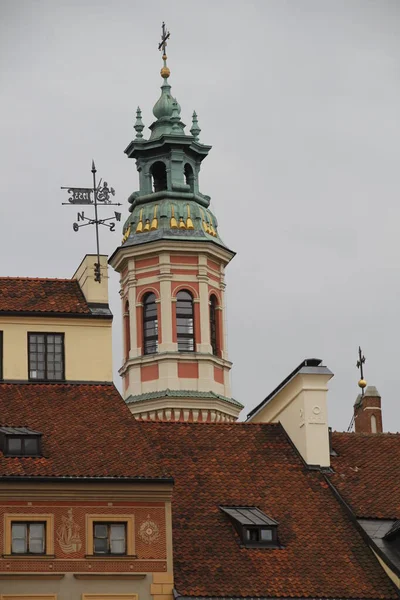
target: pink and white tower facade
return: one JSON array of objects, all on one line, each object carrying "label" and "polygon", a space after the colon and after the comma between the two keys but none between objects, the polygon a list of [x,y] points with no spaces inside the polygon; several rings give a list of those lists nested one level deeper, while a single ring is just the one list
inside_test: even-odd
[{"label": "pink and white tower facade", "polygon": [[200,131],[195,112],[190,134],[186,134],[180,116],[180,106],[170,93],[169,76],[164,47],[161,95],[152,112],[156,119],[151,126],[149,140],[143,137],[144,126],[139,108],[135,125],[136,136],[125,151],[129,158],[134,158],[139,175],[139,190],[129,196],[130,214],[124,225],[122,245],[111,256],[110,263],[120,275],[123,321],[124,357],[121,371],[124,398],[134,416],[139,419],[205,422],[235,421],[243,405],[231,398],[230,377],[231,363],[227,356],[225,321],[225,268],[235,254],[219,238],[217,219],[209,210],[210,198],[199,191],[199,175],[201,163],[211,148],[199,142]]}]

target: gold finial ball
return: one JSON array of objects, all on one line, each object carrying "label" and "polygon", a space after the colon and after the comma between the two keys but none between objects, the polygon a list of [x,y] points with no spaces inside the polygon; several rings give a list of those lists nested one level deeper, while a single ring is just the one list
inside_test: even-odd
[{"label": "gold finial ball", "polygon": [[170,75],[170,69],[168,67],[164,66],[161,70],[160,73],[162,78],[167,79]]},{"label": "gold finial ball", "polygon": [[358,382],[358,386],[363,389],[367,386],[367,381],[363,379],[360,379]]}]

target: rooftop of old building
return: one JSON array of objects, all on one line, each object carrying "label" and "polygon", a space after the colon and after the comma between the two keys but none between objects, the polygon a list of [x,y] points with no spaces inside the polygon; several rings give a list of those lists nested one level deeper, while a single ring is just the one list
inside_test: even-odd
[{"label": "rooftop of old building", "polygon": [[72,279],[33,278],[25,277],[0,277],[0,313],[50,313],[91,315],[91,310],[77,281]]},{"label": "rooftop of old building", "polygon": [[[361,533],[331,489],[321,471],[308,469],[281,426],[277,424],[232,423],[226,424],[151,422],[135,422],[114,385],[68,384],[0,384],[0,426],[23,427],[42,434],[42,457],[6,457],[0,452],[0,479],[81,478],[86,479],[111,478],[115,481],[130,478],[174,482],[173,505],[174,566],[177,594],[190,597],[236,597],[311,598],[396,598],[397,592],[371,552]],[[332,459],[333,472],[331,480],[346,500],[355,507],[357,516],[398,517],[399,498],[392,492],[399,475],[394,458],[400,453],[400,436],[388,435],[363,436],[355,434],[333,434],[333,444],[338,456]],[[279,544],[273,547],[246,547],[222,507],[255,507],[276,524]]]},{"label": "rooftop of old building", "polygon": [[[349,519],[320,472],[307,469],[280,425],[235,423],[230,424],[141,423],[147,438],[158,455],[164,469],[175,478],[173,519],[176,590],[180,595],[194,597],[238,597],[242,596],[289,597],[373,598],[396,597],[394,588],[375,559],[354,523]],[[279,548],[248,548],[243,546],[230,520],[220,509],[220,504],[232,506],[255,506],[278,523]]]},{"label": "rooftop of old building", "polygon": [[18,456],[7,457],[0,451],[0,480],[8,477],[29,478],[130,478],[163,477],[162,469],[152,451],[139,425],[135,422],[117,390],[113,384],[32,383],[0,383],[0,425],[10,427],[24,427],[42,434],[42,455],[38,457]]}]

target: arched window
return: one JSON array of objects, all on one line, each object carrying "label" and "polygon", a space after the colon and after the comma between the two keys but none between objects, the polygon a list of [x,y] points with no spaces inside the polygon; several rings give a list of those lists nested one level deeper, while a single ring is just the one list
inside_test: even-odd
[{"label": "arched window", "polygon": [[129,308],[129,304],[128,300],[125,304],[124,319],[124,343],[125,355],[125,359],[128,359],[131,347],[130,332],[130,319]]},{"label": "arched window", "polygon": [[375,415],[371,415],[371,433],[377,433],[377,423]]},{"label": "arched window", "polygon": [[186,184],[190,186],[190,191],[194,193],[194,175],[193,170],[190,164],[186,163],[184,169],[185,180]]},{"label": "arched window", "polygon": [[154,293],[150,293],[145,296],[143,303],[143,354],[152,354],[158,352],[158,316],[157,311],[156,298]]},{"label": "arched window", "polygon": [[176,312],[176,319],[177,333],[178,351],[189,352],[194,351],[195,347],[194,332],[194,308],[192,295],[186,291],[181,291],[177,293]]},{"label": "arched window", "polygon": [[210,299],[210,311],[209,315],[210,321],[210,341],[212,348],[212,352],[215,356],[219,354],[218,341],[219,337],[217,317],[217,310],[216,310],[218,302],[216,296],[212,295]]},{"label": "arched window", "polygon": [[167,178],[166,167],[164,163],[160,161],[156,161],[151,167],[150,171],[152,176],[153,182],[153,188],[154,192],[158,192],[167,189]]}]

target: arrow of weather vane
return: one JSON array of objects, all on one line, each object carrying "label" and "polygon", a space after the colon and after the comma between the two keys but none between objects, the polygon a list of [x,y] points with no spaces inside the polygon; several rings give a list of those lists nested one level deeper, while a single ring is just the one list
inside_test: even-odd
[{"label": "arrow of weather vane", "polygon": [[98,207],[107,205],[110,206],[121,206],[121,203],[115,203],[111,201],[111,196],[115,196],[115,190],[111,187],[109,188],[107,182],[102,183],[102,178],[97,185],[96,181],[96,168],[92,160],[93,188],[61,187],[61,189],[66,189],[70,195],[67,202],[61,203],[64,205],[87,206],[94,206],[95,211],[94,218],[86,217],[83,211],[77,213],[77,222],[73,222],[73,229],[76,233],[82,227],[89,225],[95,225],[96,235],[97,261],[95,264],[95,281],[101,282],[100,260],[99,237],[99,225],[103,225],[109,228],[110,232],[115,231],[115,224],[121,220],[121,212],[114,212],[114,216],[103,219],[99,219],[98,214]]}]

